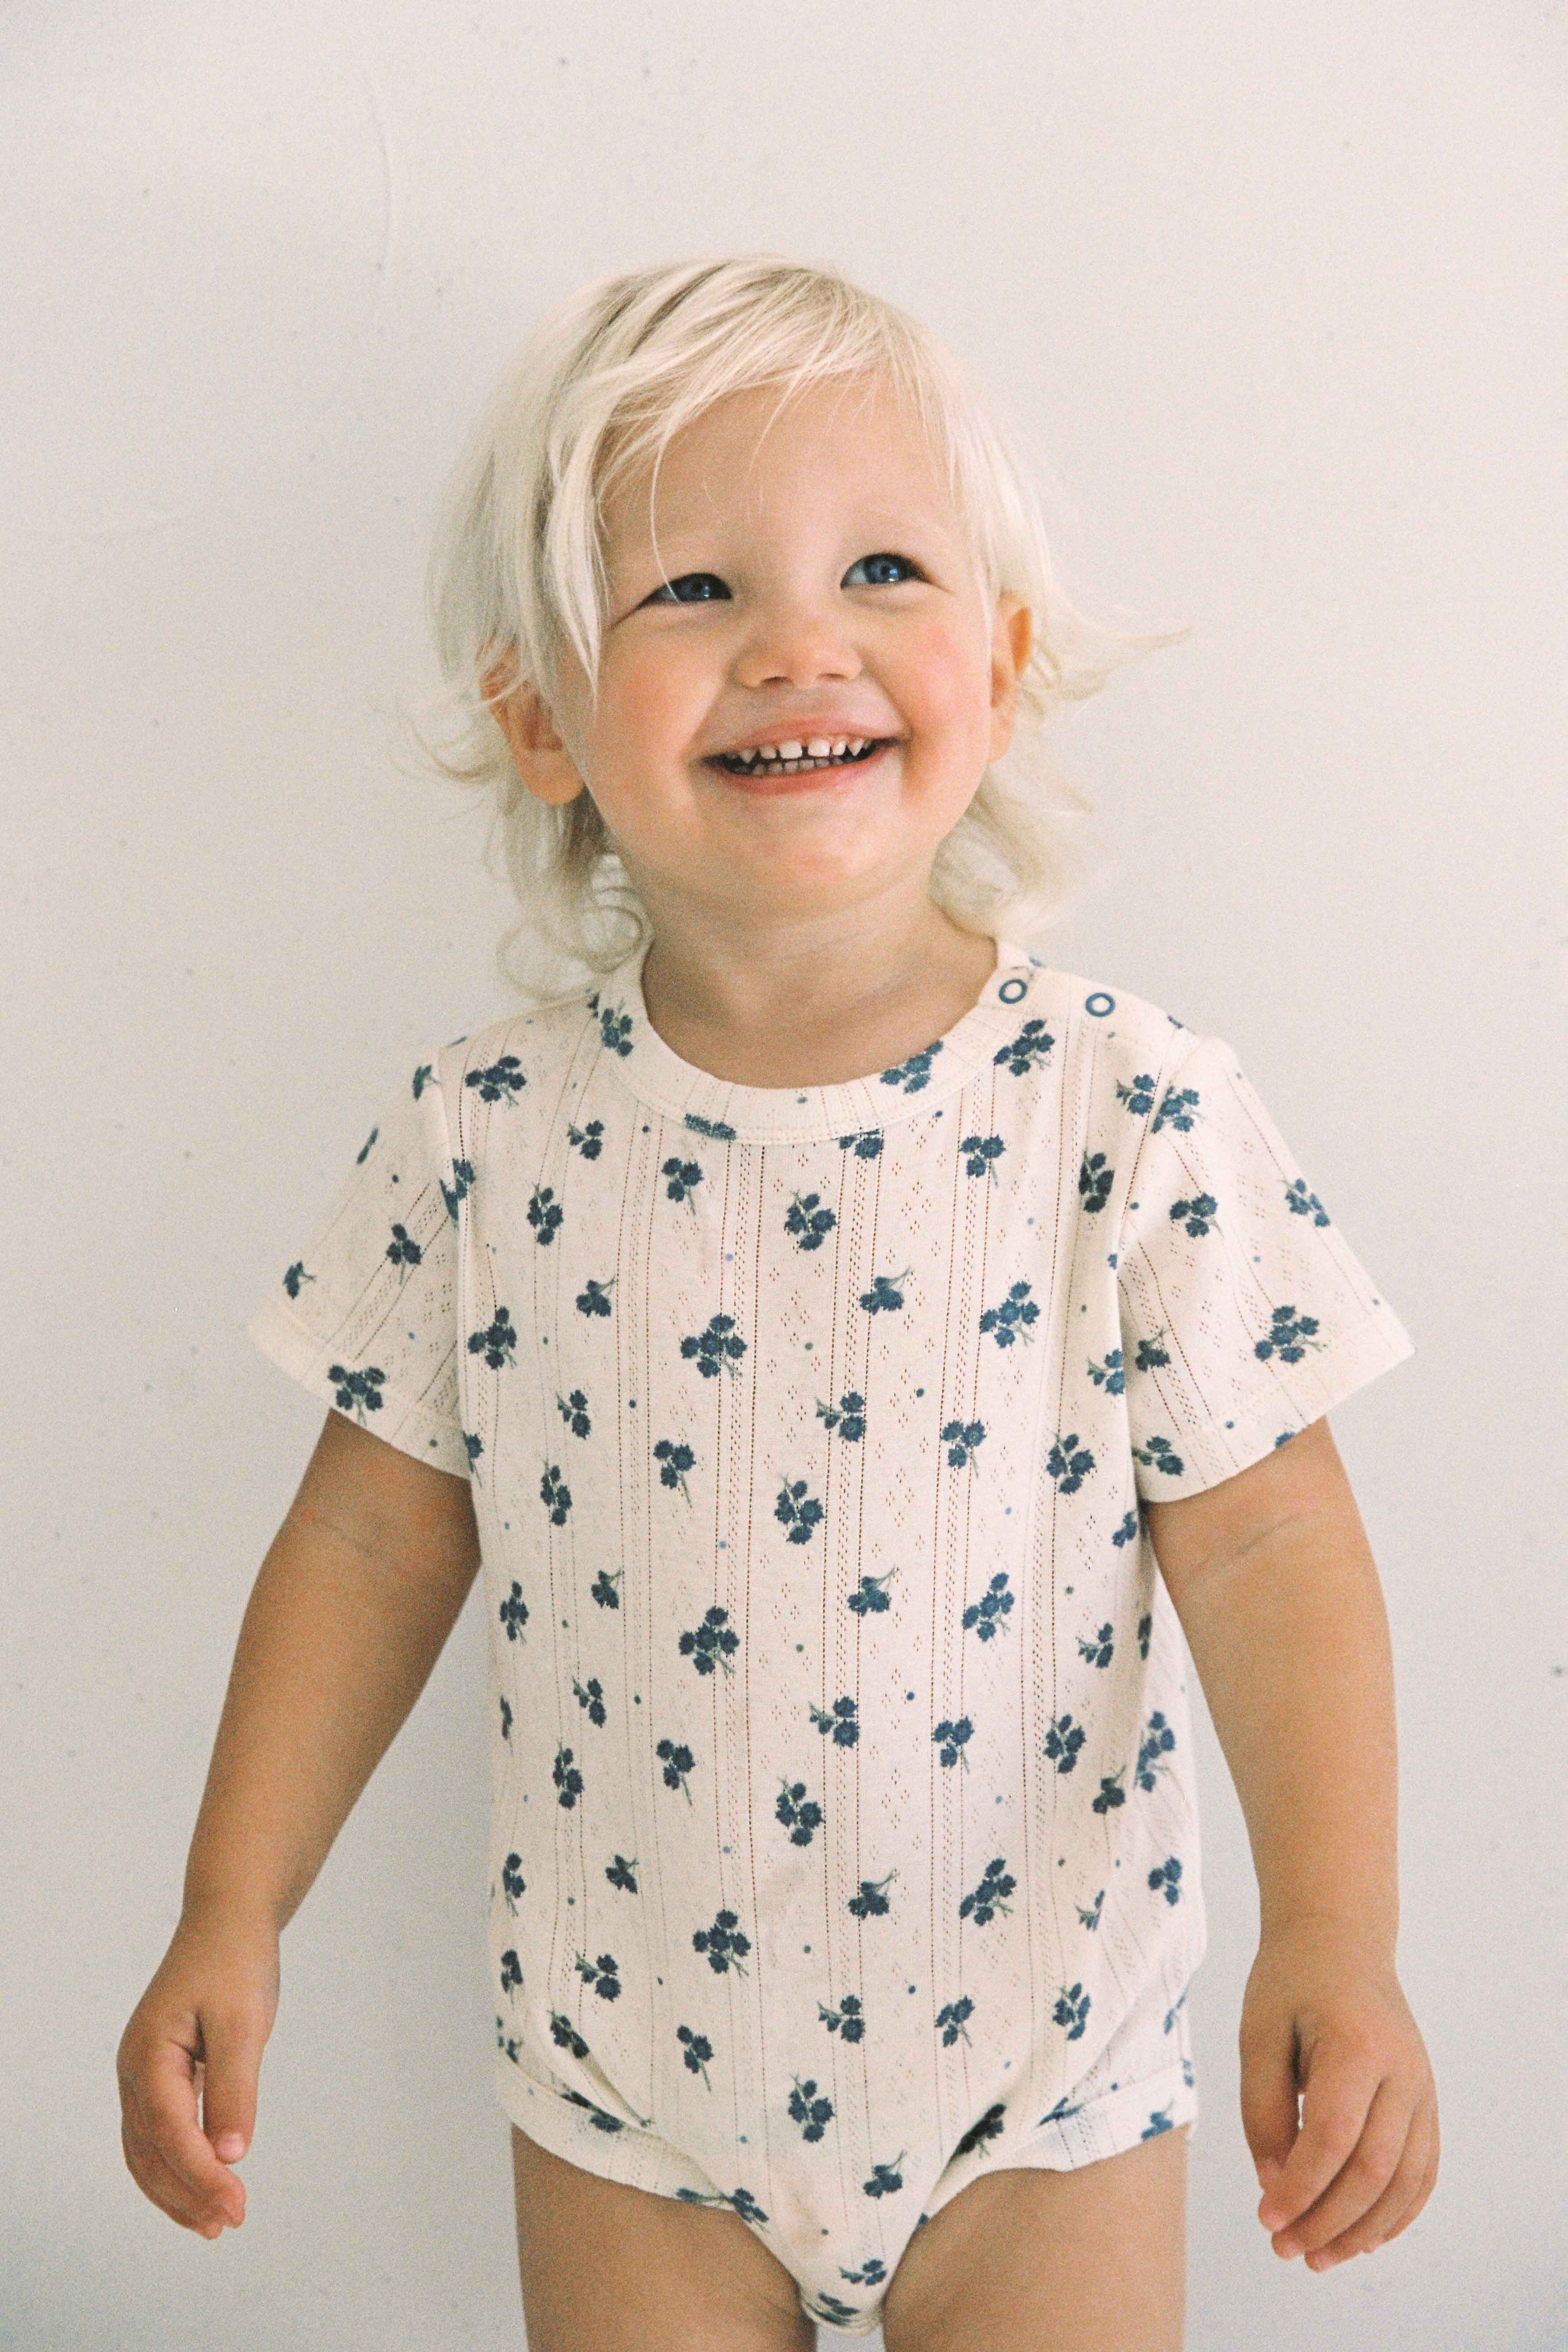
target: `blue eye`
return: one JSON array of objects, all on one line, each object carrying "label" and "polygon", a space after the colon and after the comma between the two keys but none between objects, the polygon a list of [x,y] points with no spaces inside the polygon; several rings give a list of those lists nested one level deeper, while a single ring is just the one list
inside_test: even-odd
[{"label": "blue eye", "polygon": [[923,577],[911,560],[892,552],[882,551],[859,559],[846,574],[844,584],[858,584],[853,580],[853,573],[869,568],[876,574],[864,584],[900,584],[900,578],[889,576],[886,567],[894,567],[896,572],[905,577]]},{"label": "blue eye", "polygon": [[726,585],[717,575],[699,572],[680,576],[672,581],[662,583],[645,602],[661,602],[694,603],[729,598],[730,593]]}]

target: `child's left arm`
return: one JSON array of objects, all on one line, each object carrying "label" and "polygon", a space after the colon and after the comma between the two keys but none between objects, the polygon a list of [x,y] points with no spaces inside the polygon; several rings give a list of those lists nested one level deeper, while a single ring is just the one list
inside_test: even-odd
[{"label": "child's left arm", "polygon": [[1246,1818],[1260,1895],[1260,1944],[1244,1999],[1240,2028],[1243,2126],[1264,2193],[1258,2213],[1277,2251],[1320,2271],[1399,2234],[1424,2206],[1437,2174],[1438,2126],[1433,2070],[1394,1972],[1397,1912],[1395,1728],[1391,1651],[1381,1586],[1354,1499],[1324,1417],[1240,1474],[1200,1494],[1146,1507],[1157,1559],[1185,1634]]}]

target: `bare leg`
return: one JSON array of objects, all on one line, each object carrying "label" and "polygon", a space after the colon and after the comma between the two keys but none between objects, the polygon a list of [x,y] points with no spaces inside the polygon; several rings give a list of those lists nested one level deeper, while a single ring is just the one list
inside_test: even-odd
[{"label": "bare leg", "polygon": [[1185,2284],[1186,2126],[1182,2126],[1074,2171],[999,2169],[973,2180],[915,2234],[889,2285],[882,2316],[886,2352],[1183,2352]]},{"label": "bare leg", "polygon": [[813,2352],[817,2331],[802,2309],[795,2279],[737,2214],[694,2205],[602,2179],[542,2148],[513,2126],[512,2147],[520,2264],[527,2352]]}]

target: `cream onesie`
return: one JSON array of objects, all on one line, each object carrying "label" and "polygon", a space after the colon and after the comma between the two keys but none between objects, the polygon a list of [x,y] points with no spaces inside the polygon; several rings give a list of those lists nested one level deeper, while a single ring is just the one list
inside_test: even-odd
[{"label": "cream onesie", "polygon": [[1415,1348],[1294,1160],[1227,1043],[1003,941],[981,999],[947,1034],[895,1067],[825,1087],[759,1088],[721,1080],[679,1058],[648,1024],[638,951],[595,988],[434,1050],[402,1085],[321,1225],[248,1326],[255,1342],[315,1395],[398,1447],[469,1480],[482,1549],[493,1777],[489,1937],[500,2105],[544,2148],[606,2178],[739,2213],[794,2273],[807,2315],[847,2334],[868,2333],[912,2231],[984,2170],[1087,2164],[1196,2115],[1184,1999],[1205,1943],[1184,1645],[1140,1507],[1203,1490],[1251,1465]]}]

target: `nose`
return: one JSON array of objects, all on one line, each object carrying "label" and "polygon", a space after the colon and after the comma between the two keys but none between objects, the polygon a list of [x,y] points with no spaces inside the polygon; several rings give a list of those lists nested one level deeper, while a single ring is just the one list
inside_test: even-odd
[{"label": "nose", "polygon": [[806,688],[824,678],[849,679],[858,675],[863,666],[841,614],[831,613],[816,602],[801,597],[778,597],[758,606],[733,670],[737,682],[750,688],[777,683]]}]

